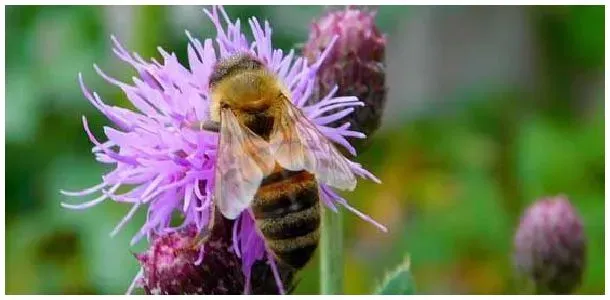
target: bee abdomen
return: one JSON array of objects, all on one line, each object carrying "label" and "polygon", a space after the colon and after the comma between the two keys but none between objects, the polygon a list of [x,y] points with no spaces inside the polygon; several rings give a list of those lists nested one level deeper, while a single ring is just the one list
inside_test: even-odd
[{"label": "bee abdomen", "polygon": [[265,237],[271,240],[281,240],[304,236],[314,231],[319,227],[320,221],[320,214],[318,205],[315,205],[307,209],[299,212],[290,213],[278,218],[262,219],[258,219],[258,226]]},{"label": "bee abdomen", "polygon": [[312,257],[317,247],[319,240],[319,228],[320,222],[319,203],[305,211],[297,213],[293,213],[282,218],[274,219],[263,219],[257,221],[258,226],[265,237],[268,246],[274,253],[279,260],[297,269],[302,268]]},{"label": "bee abdomen", "polygon": [[319,240],[319,230],[317,229],[304,236],[301,236],[294,238],[278,240],[268,239],[267,244],[269,247],[275,254],[279,260],[297,269],[301,269],[312,257],[317,247]]},{"label": "bee abdomen", "polygon": [[276,178],[271,178],[269,184],[283,185],[283,187],[276,186],[277,189],[266,189],[262,186],[253,203],[252,208],[257,222],[257,226],[265,238],[268,246],[275,254],[279,260],[295,268],[300,269],[309,261],[317,247],[319,241],[320,209],[318,189],[315,179],[312,175],[304,171],[293,172],[283,170],[283,176],[276,175]]}]

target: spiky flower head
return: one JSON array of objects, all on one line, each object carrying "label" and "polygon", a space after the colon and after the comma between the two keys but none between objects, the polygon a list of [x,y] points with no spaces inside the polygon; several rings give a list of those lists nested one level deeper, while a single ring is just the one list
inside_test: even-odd
[{"label": "spiky flower head", "polygon": [[[345,119],[351,123],[352,129],[361,132],[370,137],[379,127],[386,100],[385,71],[384,61],[386,41],[385,36],[381,34],[375,23],[375,12],[348,7],[344,10],[332,11],[312,23],[309,38],[303,49],[303,53],[311,63],[315,63],[318,56],[327,49],[332,48],[320,67],[317,78],[317,88],[321,94],[326,94],[336,86],[339,88],[335,95],[344,96],[356,96],[366,105],[354,108],[354,112],[348,115]],[[347,138],[359,150],[365,149],[369,140],[356,140],[352,138]],[[334,35],[339,38],[332,44]]]},{"label": "spiky flower head", "polygon": [[[190,225],[177,231],[169,231],[160,235],[152,235],[149,250],[134,255],[142,266],[141,272],[136,277],[130,290],[137,286],[142,287],[147,294],[242,294],[246,283],[241,268],[241,260],[232,249],[232,231],[233,221],[223,218],[217,213],[217,221],[210,236],[205,242],[202,248],[197,247],[198,239],[196,226]],[[278,289],[271,267],[262,261],[258,261],[253,267],[252,272],[253,283],[252,294],[278,294]],[[291,286],[294,273],[290,268],[279,268],[283,286]]]},{"label": "spiky flower head", "polygon": [[[137,284],[143,287],[147,294],[235,294],[243,291],[243,276],[240,270],[238,259],[221,241],[208,243],[208,253],[204,257],[202,251],[195,247],[196,243],[197,230],[193,224],[180,230],[169,232],[165,234],[152,236],[150,248],[146,252],[134,255],[142,266],[142,274],[137,277]],[[208,266],[215,263],[219,264],[225,272],[222,277],[216,276],[216,271],[212,271]],[[205,264],[199,263],[203,258],[207,259]]]},{"label": "spiky flower head", "polygon": [[[192,124],[208,118],[210,101],[209,92],[209,78],[217,61],[241,53],[248,53],[256,57],[286,85],[290,92],[292,101],[328,139],[355,155],[355,148],[345,139],[351,137],[365,138],[363,134],[349,129],[350,124],[346,123],[337,127],[330,125],[352,112],[351,108],[365,105],[354,96],[335,96],[336,88],[316,101],[305,104],[311,98],[319,69],[332,49],[335,38],[332,38],[327,51],[322,52],[312,65],[291,51],[286,54],[272,47],[270,26],[267,21],[263,25],[254,18],[247,20],[255,40],[249,41],[241,31],[241,21],[231,21],[222,8],[215,7],[210,11],[204,10],[216,28],[216,37],[205,39],[203,43],[186,33],[190,41],[188,48],[188,68],[182,65],[174,54],[158,48],[163,60],[145,60],[135,53],[131,54],[113,37],[114,53],[123,61],[131,65],[138,73],[131,83],[122,82],[107,75],[95,65],[96,72],[110,83],[120,88],[134,106],[134,110],[105,104],[99,95],[86,87],[80,75],[79,79],[84,96],[115,125],[104,127],[105,141],[100,141],[90,132],[85,116],[83,122],[86,132],[93,145],[92,151],[97,161],[115,167],[102,176],[102,183],[78,192],[61,192],[70,196],[102,195],[94,199],[77,205],[62,203],[65,208],[86,209],[99,204],[108,199],[130,205],[131,209],[110,234],[115,234],[131,219],[138,209],[147,209],[147,219],[131,241],[132,246],[146,236],[149,240],[154,237],[194,227],[197,233],[203,231],[210,222],[210,206],[214,205],[212,197],[214,193],[213,183],[218,137],[216,133],[194,129]],[[252,271],[261,261],[270,266],[280,293],[284,290],[273,254],[266,248],[264,240],[255,225],[249,209],[243,211],[232,225],[231,249],[239,259],[244,277],[244,293],[251,293]],[[385,227],[348,205],[346,201],[327,186],[320,185],[321,202],[334,211],[341,205],[385,231]],[[350,162],[351,170],[355,175],[378,182],[378,179],[355,162]],[[177,226],[171,226],[174,212],[180,213],[182,222]],[[121,186],[128,187],[126,192],[118,193]],[[205,246],[201,250],[204,257],[208,250]]]},{"label": "spiky flower head", "polygon": [[526,210],[522,218],[514,239],[514,262],[517,269],[532,280],[538,293],[563,294],[571,293],[580,283],[585,263],[586,242],[582,222],[576,211],[565,196],[556,196],[538,200]]}]

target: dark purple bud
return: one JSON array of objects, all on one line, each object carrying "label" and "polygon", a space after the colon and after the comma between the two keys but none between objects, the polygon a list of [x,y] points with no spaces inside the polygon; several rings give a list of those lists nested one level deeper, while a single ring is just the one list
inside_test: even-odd
[{"label": "dark purple bud", "polygon": [[538,294],[570,294],[580,283],[585,264],[586,242],[581,219],[566,197],[562,196],[539,199],[525,211],[514,239],[514,262],[517,269],[524,275],[530,278],[534,284]]},{"label": "dark purple bud", "polygon": [[[330,92],[334,86],[338,84],[338,91],[336,96],[356,96],[367,105],[361,107],[357,107],[351,115],[330,124],[334,127],[341,125],[346,121],[351,123],[351,129],[361,132],[370,137],[379,127],[386,100],[385,71],[384,61],[386,41],[385,36],[381,34],[375,24],[375,13],[352,8],[347,8],[343,10],[331,11],[312,23],[309,38],[303,49],[303,53],[310,63],[314,62],[319,54],[327,48],[334,35],[339,36],[329,55],[321,66],[318,75],[318,93],[323,96]],[[350,138],[349,142],[361,151],[366,148],[368,139],[363,139]]]},{"label": "dark purple bud", "polygon": [[[153,237],[150,248],[145,252],[134,255],[141,265],[143,270],[142,277],[137,281],[137,286],[142,287],[146,294],[205,294],[210,295],[243,294],[245,281],[240,258],[233,252],[231,245],[231,230],[233,222],[220,217],[218,218],[211,236],[204,244],[204,254],[196,245],[196,238],[197,232],[195,226],[189,226],[180,231],[163,234]],[[270,268],[266,263],[259,261],[252,267],[252,274],[251,293],[256,294],[278,294],[276,283]],[[293,272],[286,269],[280,268],[281,276],[286,287],[292,280]]]}]

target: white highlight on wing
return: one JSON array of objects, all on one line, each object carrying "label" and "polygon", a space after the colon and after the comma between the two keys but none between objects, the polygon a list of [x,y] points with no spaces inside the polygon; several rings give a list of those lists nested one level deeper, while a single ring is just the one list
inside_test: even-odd
[{"label": "white highlight on wing", "polygon": [[353,190],[356,186],[356,178],[351,169],[349,161],[338,151],[332,143],[321,134],[314,124],[309,121],[300,110],[291,103],[288,99],[284,99],[284,105],[285,113],[278,116],[275,120],[275,126],[270,138],[271,151],[274,155],[275,160],[284,168],[291,170],[306,170],[315,175],[318,181],[333,187],[344,190]]},{"label": "white highlight on wing", "polygon": [[223,215],[229,219],[236,219],[243,210],[249,207],[258,188],[264,176],[271,173],[275,164],[269,148],[269,144],[249,129],[241,125],[230,109],[222,109],[221,116],[220,140],[216,165],[215,184],[215,202]]}]

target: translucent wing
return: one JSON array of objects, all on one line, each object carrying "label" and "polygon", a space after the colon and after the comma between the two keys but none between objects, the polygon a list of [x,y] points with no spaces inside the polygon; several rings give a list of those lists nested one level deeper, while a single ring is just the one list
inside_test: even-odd
[{"label": "translucent wing", "polygon": [[300,109],[297,108],[285,97],[284,104],[285,113],[276,118],[274,128],[270,138],[271,150],[278,163],[284,168],[291,170],[306,170],[314,174],[319,182],[344,190],[353,190],[356,185],[356,179],[350,167],[349,162],[335,147],[303,114]]},{"label": "translucent wing", "polygon": [[250,130],[240,124],[230,109],[222,109],[221,116],[220,141],[217,156],[215,180],[215,203],[224,216],[229,219],[235,219],[244,209],[248,208],[264,176],[270,173],[276,163],[270,153],[269,144]]}]

